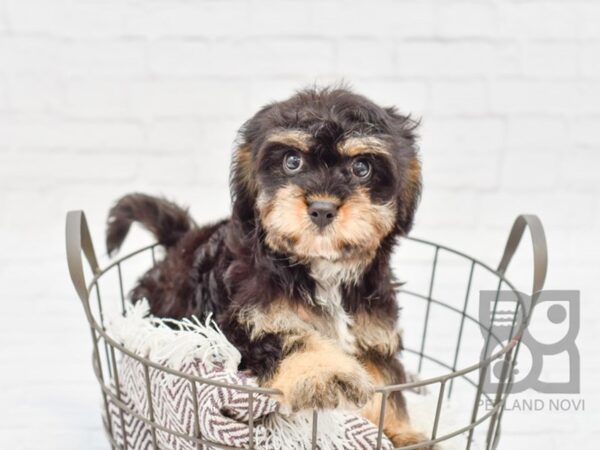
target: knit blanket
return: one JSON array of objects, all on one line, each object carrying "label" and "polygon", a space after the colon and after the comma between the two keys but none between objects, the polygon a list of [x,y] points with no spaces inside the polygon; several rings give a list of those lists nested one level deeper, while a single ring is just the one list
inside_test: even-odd
[{"label": "knit blanket", "polygon": [[[243,386],[256,386],[256,379],[237,370],[242,356],[209,318],[204,324],[195,319],[173,320],[156,318],[150,315],[148,303],[143,301],[127,307],[126,314],[111,319],[106,328],[110,336],[130,351],[162,366],[211,381],[207,383],[196,382],[150,367],[147,371],[140,362],[124,354],[120,357],[117,376],[113,376],[112,391],[127,408],[121,410],[115,401],[108,397],[108,417],[104,417],[114,441],[122,448],[137,450],[157,448],[175,450],[240,448],[307,450],[312,448],[313,416],[311,411],[283,414],[276,399],[268,395],[246,392]],[[377,447],[378,430],[376,426],[353,411],[329,410],[318,413],[316,440],[318,450],[370,450]],[[381,449],[390,450],[394,447],[383,435]],[[190,437],[203,439],[203,446],[192,441]],[[153,421],[157,426],[153,432],[147,421]]]}]

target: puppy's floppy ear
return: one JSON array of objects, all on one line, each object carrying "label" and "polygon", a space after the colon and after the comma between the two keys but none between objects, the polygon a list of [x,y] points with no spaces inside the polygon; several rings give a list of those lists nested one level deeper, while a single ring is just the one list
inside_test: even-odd
[{"label": "puppy's floppy ear", "polygon": [[238,144],[233,156],[230,174],[230,186],[233,208],[231,217],[249,228],[254,227],[255,211],[255,205],[258,194],[258,185],[256,177],[256,170],[254,158],[255,146],[264,139],[265,130],[270,129],[272,120],[271,114],[275,108],[275,104],[270,104],[265,106],[250,119],[243,124],[238,133]]},{"label": "puppy's floppy ear", "polygon": [[230,176],[230,188],[231,192],[233,209],[232,213],[234,218],[245,224],[253,223],[254,215],[254,207],[257,195],[257,189],[253,164],[252,145],[244,140],[242,143],[238,145],[233,154]]},{"label": "puppy's floppy ear", "polygon": [[400,153],[400,162],[402,169],[397,196],[398,216],[396,225],[398,232],[402,235],[407,235],[412,226],[416,210],[421,196],[422,186],[421,164],[419,158],[419,151],[416,143],[417,139],[416,130],[420,122],[413,120],[410,116],[406,116],[399,114],[394,107],[385,109],[390,118],[394,135],[396,139],[396,144]]}]

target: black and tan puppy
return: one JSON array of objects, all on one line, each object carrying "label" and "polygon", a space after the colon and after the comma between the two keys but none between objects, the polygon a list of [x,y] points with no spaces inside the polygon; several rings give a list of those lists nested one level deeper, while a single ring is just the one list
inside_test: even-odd
[{"label": "black and tan puppy", "polygon": [[[232,164],[231,179],[233,209],[231,218],[209,226],[197,227],[184,209],[164,200],[140,194],[132,194],[120,199],[109,214],[107,244],[110,253],[119,248],[133,220],[148,227],[167,249],[166,257],[144,276],[132,293],[132,299],[148,298],[154,315],[177,318],[213,313],[228,338],[241,351],[243,367],[254,371],[262,385],[283,391],[282,403],[293,410],[357,405],[372,422],[379,423],[380,397],[372,395],[373,385],[405,383],[404,369],[396,357],[402,345],[397,330],[397,307],[389,256],[398,237],[406,234],[411,226],[421,187],[420,166],[415,145],[415,123],[392,108],[383,108],[345,89],[307,89],[285,101],[267,105],[242,127]],[[416,444],[425,438],[411,429],[401,392],[390,395],[383,432],[398,446]]]}]

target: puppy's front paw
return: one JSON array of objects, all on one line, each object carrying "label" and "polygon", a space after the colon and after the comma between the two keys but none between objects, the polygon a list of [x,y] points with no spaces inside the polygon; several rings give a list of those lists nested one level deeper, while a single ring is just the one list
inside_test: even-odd
[{"label": "puppy's front paw", "polygon": [[361,407],[369,400],[373,392],[373,386],[369,375],[365,369],[355,358],[346,354],[326,340],[314,340],[308,342],[303,349],[287,357],[281,362],[275,375],[268,383],[269,387],[279,389],[282,393],[281,403],[284,410],[295,411],[314,408],[325,409],[340,407],[351,408]]},{"label": "puppy's front paw", "polygon": [[334,369],[325,369],[314,371],[291,385],[288,392],[284,392],[283,401],[293,412],[304,409],[328,409],[340,407],[349,408],[359,408],[365,405],[373,393],[373,387],[366,372],[359,367],[352,371],[346,372]]},{"label": "puppy's front paw", "polygon": [[[429,441],[428,437],[421,433],[408,428],[400,432],[388,436],[392,442],[395,447],[404,447],[418,444],[423,443]],[[422,447],[420,447],[416,450],[437,450],[438,446],[432,446],[425,445]]]}]

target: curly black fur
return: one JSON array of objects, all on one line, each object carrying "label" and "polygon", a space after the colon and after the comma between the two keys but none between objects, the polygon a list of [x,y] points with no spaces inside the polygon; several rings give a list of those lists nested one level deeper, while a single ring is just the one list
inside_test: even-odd
[{"label": "curly black fur", "polygon": [[130,228],[131,224],[135,221],[142,223],[146,228],[154,234],[160,244],[170,247],[177,243],[194,225],[193,221],[188,212],[177,205],[164,199],[160,199],[139,193],[134,193],[121,198],[117,204],[110,210],[106,239],[106,244],[109,255],[114,254],[121,246]]},{"label": "curly black fur", "polygon": [[[264,379],[272,375],[289,348],[284,349],[281,335],[267,332],[252,340],[252,330],[240,323],[238,314],[242,309],[263,307],[282,297],[319,314],[319,306],[311,302],[317,286],[306,260],[294,258],[294,253],[267,245],[266,238],[268,232],[261,220],[257,206],[259,192],[273,194],[290,180],[280,171],[282,149],[273,147],[268,138],[274,130],[301,130],[311,137],[310,155],[307,160],[315,169],[293,181],[308,195],[325,190],[343,202],[360,188],[368,189],[370,201],[376,204],[394,204],[396,217],[392,228],[380,241],[376,250],[357,279],[340,285],[343,307],[348,315],[367,314],[383,326],[395,328],[398,312],[394,289],[395,283],[390,267],[390,255],[397,238],[409,233],[420,194],[420,175],[414,131],[417,124],[392,108],[383,108],[346,89],[307,89],[282,102],[270,104],[262,109],[242,127],[231,170],[232,214],[231,218],[203,227],[196,226],[185,210],[165,200],[139,194],[131,194],[118,201],[108,214],[107,247],[110,253],[119,248],[133,221],[138,221],[148,228],[167,249],[166,257],[145,275],[131,294],[132,300],[149,299],[152,314],[177,318],[212,313],[228,338],[242,352],[242,365]],[[345,159],[335,151],[336,146],[349,136],[378,136],[389,150],[389,155],[367,155],[373,162],[373,175],[368,185],[349,178],[344,168]],[[361,360],[370,361],[391,373],[388,380],[398,383],[405,379],[401,364],[394,359],[371,349],[358,356]],[[404,404],[400,395],[397,403]]]}]

